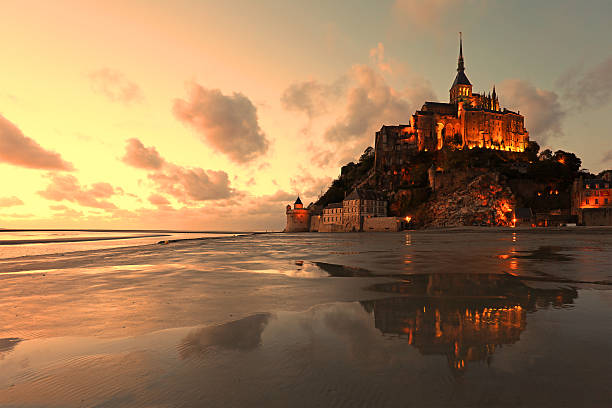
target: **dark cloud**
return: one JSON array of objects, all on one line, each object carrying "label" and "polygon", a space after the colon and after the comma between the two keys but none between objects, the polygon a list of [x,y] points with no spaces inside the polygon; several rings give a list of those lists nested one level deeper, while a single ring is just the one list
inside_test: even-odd
[{"label": "dark cloud", "polygon": [[305,81],[292,84],[284,91],[281,97],[281,103],[284,109],[294,111],[303,112],[311,119],[327,112],[329,107],[332,103],[340,98],[346,86],[346,81],[344,77],[330,85],[324,84],[314,80]]},{"label": "dark cloud", "polygon": [[566,72],[556,83],[559,88],[562,89],[565,102],[579,110],[607,105],[612,98],[612,56],[610,56],[589,70],[585,72],[579,69],[572,69]]},{"label": "dark cloud", "polygon": [[135,138],[127,140],[126,152],[122,160],[125,163],[134,167],[145,169],[154,170],[160,169],[164,164],[165,161],[154,147],[145,147],[141,141]]},{"label": "dark cloud", "polygon": [[269,143],[264,132],[260,129],[258,121],[257,110],[249,98],[241,93],[235,93],[231,95],[223,95],[219,89],[207,89],[195,83],[190,86],[190,93],[188,99],[175,99],[173,107],[173,112],[177,119],[193,127],[202,137],[203,142],[215,150],[225,154],[233,161],[239,163],[245,163],[253,160],[267,152]]},{"label": "dark cloud", "polygon": [[15,125],[0,114],[0,161],[17,166],[36,169],[71,171],[74,169],[72,164],[65,161],[61,158],[60,154],[46,150],[40,146],[37,142],[30,138],[25,136]]},{"label": "dark cloud", "polygon": [[38,194],[47,199],[55,201],[66,201],[78,203],[83,206],[108,210],[116,209],[118,207],[106,200],[119,192],[107,183],[94,183],[89,187],[81,186],[76,177],[72,175],[65,175],[49,174],[51,181],[45,190],[37,192]]},{"label": "dark cloud", "polygon": [[205,170],[201,168],[191,168],[168,164],[163,171],[156,172],[148,174],[148,178],[153,181],[161,192],[171,195],[181,202],[215,200],[229,198],[234,194],[234,190],[230,186],[230,182],[227,173],[223,171]]},{"label": "dark cloud", "polygon": [[10,196],[12,197],[0,197],[0,207],[10,207],[14,206],[23,205],[24,204],[22,200],[15,196]]},{"label": "dark cloud", "polygon": [[143,98],[141,90],[139,86],[125,78],[125,76],[120,72],[108,68],[105,68],[92,72],[89,76],[93,90],[98,93],[102,94],[112,101],[117,102],[128,103],[141,101]]},{"label": "dark cloud", "polygon": [[512,110],[520,110],[521,114],[525,116],[525,124],[527,129],[530,133],[530,138],[542,144],[546,144],[551,137],[556,137],[563,134],[562,127],[562,121],[565,117],[565,113],[561,105],[558,95],[554,92],[538,88],[529,82],[524,80],[516,79],[510,79],[502,82],[498,87],[501,104]]}]

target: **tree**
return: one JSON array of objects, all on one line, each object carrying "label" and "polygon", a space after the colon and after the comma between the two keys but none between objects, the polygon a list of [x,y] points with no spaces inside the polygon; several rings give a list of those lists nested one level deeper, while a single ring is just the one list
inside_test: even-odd
[{"label": "tree", "polygon": [[560,163],[565,165],[573,172],[577,172],[580,168],[582,163],[581,159],[577,157],[574,153],[567,152],[559,150],[554,153],[553,159]]}]

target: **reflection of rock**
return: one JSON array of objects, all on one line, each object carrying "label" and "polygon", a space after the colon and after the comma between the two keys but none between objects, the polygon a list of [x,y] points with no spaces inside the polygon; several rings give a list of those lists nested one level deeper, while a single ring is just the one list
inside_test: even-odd
[{"label": "reflection of rock", "polygon": [[231,350],[246,351],[254,349],[261,344],[261,335],[269,320],[270,315],[266,313],[257,314],[238,320],[219,325],[207,327],[193,331],[184,338],[179,346],[180,354],[182,358],[195,357],[206,354],[210,349],[214,347]]},{"label": "reflection of rock", "polygon": [[0,339],[0,359],[2,359],[3,358],[5,354],[7,354],[13,350],[16,345],[22,341],[22,339],[18,338],[4,338]]},{"label": "reflection of rock", "polygon": [[373,289],[405,295],[401,297],[362,302],[364,309],[374,313],[376,327],[385,334],[394,334],[404,337],[423,354],[446,355],[450,366],[454,373],[461,373],[470,361],[490,361],[496,347],[517,342],[526,326],[527,312],[550,305],[561,306],[572,302],[578,293],[572,289],[558,289],[546,290],[529,288],[517,278],[510,275],[482,274],[430,274],[410,276],[401,282],[375,285]]}]

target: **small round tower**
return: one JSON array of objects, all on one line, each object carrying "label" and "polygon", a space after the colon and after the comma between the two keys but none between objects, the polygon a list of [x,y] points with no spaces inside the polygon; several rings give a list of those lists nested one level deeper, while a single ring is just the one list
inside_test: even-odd
[{"label": "small round tower", "polygon": [[287,219],[287,223],[284,232],[308,232],[310,229],[310,210],[304,208],[303,204],[301,200],[298,195],[292,210],[291,205],[287,205],[286,209]]}]

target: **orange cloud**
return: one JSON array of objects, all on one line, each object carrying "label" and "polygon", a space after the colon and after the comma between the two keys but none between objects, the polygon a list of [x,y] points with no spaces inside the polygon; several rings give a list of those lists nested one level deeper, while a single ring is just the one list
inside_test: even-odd
[{"label": "orange cloud", "polygon": [[153,194],[148,197],[149,202],[154,205],[159,206],[165,206],[170,204],[170,202],[163,196],[159,194]]},{"label": "orange cloud", "polygon": [[190,86],[188,99],[174,99],[173,112],[176,118],[182,122],[191,126],[199,133],[205,143],[213,149],[226,155],[233,161],[239,163],[247,163],[266,153],[269,147],[269,143],[264,132],[260,129],[258,121],[257,110],[249,98],[241,93],[235,93],[231,95],[223,95],[219,89],[207,89],[194,83]]},{"label": "orange cloud", "polygon": [[0,197],[0,207],[8,207],[22,205],[24,204],[22,200],[15,196],[10,196],[12,197]]},{"label": "orange cloud", "polygon": [[143,99],[142,93],[140,87],[136,84],[126,79],[122,73],[108,68],[103,68],[89,74],[92,88],[95,92],[99,93],[107,97],[109,100],[128,104],[133,102],[137,102]]},{"label": "orange cloud", "polygon": [[75,202],[83,206],[108,210],[116,209],[117,207],[111,202],[107,201],[107,199],[120,192],[109,184],[104,182],[91,184],[91,187],[81,186],[76,177],[72,175],[62,175],[50,174],[51,183],[44,190],[37,193],[47,199],[55,201],[64,201]]},{"label": "orange cloud", "polygon": [[35,169],[53,170],[70,171],[74,170],[73,165],[63,160],[59,154],[42,148],[37,142],[30,138],[25,136],[15,125],[0,114],[0,161],[17,166]]}]

